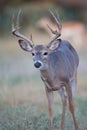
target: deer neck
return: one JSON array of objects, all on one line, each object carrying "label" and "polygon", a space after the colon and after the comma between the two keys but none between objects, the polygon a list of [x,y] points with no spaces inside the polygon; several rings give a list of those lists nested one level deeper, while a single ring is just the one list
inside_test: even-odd
[{"label": "deer neck", "polygon": [[49,74],[48,70],[42,70],[40,71],[41,77],[45,80],[46,80],[50,78],[50,72]]},{"label": "deer neck", "polygon": [[47,88],[51,90],[52,89],[54,85],[53,84],[52,75],[49,70],[42,70],[40,71],[41,77],[41,78],[47,87]]}]

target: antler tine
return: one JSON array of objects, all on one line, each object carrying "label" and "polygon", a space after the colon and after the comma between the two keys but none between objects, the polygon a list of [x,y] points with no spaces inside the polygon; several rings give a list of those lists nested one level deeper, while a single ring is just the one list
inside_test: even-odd
[{"label": "antler tine", "polygon": [[[55,31],[49,25],[47,25],[52,34],[56,35],[53,39],[49,44],[51,44],[53,41],[55,41],[57,38],[61,36],[61,29],[62,29],[62,25],[61,25],[61,22],[57,14],[56,14],[56,16],[54,15],[54,13],[50,10],[50,13],[54,19],[57,25],[58,28],[58,30],[56,30]],[[56,17],[57,16],[57,17]]]},{"label": "antler tine", "polygon": [[[62,27],[60,19],[59,18],[58,14],[56,13],[56,16],[53,14],[53,12],[51,11],[50,12],[53,17],[55,20],[56,21],[59,30],[61,30]],[[57,16],[57,17],[56,17]]]},{"label": "antler tine", "polygon": [[17,16],[16,27],[14,24],[14,16],[13,14],[12,21],[12,34],[25,40],[31,45],[29,46],[33,46],[34,44],[32,40],[27,38],[27,37],[21,34],[20,35],[19,28],[20,28],[19,25],[19,19],[21,11],[22,10],[20,10]]},{"label": "antler tine", "polygon": [[16,27],[18,30],[19,28],[19,23],[20,19],[18,18],[20,18],[21,10],[22,9],[20,9],[17,16]]},{"label": "antler tine", "polygon": [[57,33],[53,30],[52,29],[47,23],[47,26],[52,33],[54,34]]},{"label": "antler tine", "polygon": [[[61,29],[62,29],[61,21],[60,21],[59,17],[56,12],[56,16],[54,15],[54,13],[50,10],[50,13],[54,19],[56,23],[59,30],[59,32],[57,30],[56,31],[54,31],[51,29],[51,31],[53,34],[57,34],[58,35],[59,34],[59,37],[61,35]],[[57,17],[56,17],[57,16]]]},{"label": "antler tine", "polygon": [[12,17],[12,32],[14,32],[14,14]]}]

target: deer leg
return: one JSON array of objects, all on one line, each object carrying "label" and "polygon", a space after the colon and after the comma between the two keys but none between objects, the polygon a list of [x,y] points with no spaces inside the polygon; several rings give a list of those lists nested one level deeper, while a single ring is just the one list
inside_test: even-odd
[{"label": "deer leg", "polygon": [[78,126],[75,115],[75,110],[73,98],[72,91],[70,86],[68,86],[67,89],[68,98],[69,104],[69,109],[73,119],[74,123],[75,130],[79,129],[78,128]]},{"label": "deer leg", "polygon": [[74,103],[73,102],[69,102],[69,108],[72,115],[72,116],[74,123],[75,130],[79,129],[78,128],[78,125],[76,119],[75,114],[74,110],[75,112],[74,107]]},{"label": "deer leg", "polygon": [[49,122],[50,130],[53,130],[53,91],[51,91],[46,88],[46,92],[48,101],[49,115]]},{"label": "deer leg", "polygon": [[64,92],[64,88],[62,88],[59,90],[58,91],[61,97],[62,101],[62,116],[60,126],[60,130],[64,130],[64,121],[66,108],[67,102],[67,98]]}]

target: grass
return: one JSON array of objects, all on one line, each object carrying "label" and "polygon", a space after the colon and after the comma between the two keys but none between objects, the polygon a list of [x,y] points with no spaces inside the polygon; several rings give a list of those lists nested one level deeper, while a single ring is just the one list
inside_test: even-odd
[{"label": "grass", "polygon": [[[16,40],[14,40],[11,38],[8,39],[0,40],[1,43],[0,48],[0,130],[48,130],[49,127],[48,122],[48,117],[49,117],[48,113],[48,109],[46,96],[45,92],[44,85],[40,79],[40,77],[39,73],[33,66],[33,62],[30,54],[22,51],[19,47]],[[87,130],[87,93],[87,82],[86,84],[87,70],[86,68],[87,64],[86,58],[87,52],[87,48],[83,49],[85,50],[80,50],[79,53],[80,59],[80,63],[78,77],[78,84],[76,96],[75,100],[76,108],[76,116],[79,124],[81,128],[81,130]],[[54,125],[54,130],[56,130],[59,128],[59,124],[61,117],[61,102],[59,97],[56,92],[54,98],[54,121],[53,119]],[[65,124],[65,130],[74,130],[72,120],[69,112],[67,109]],[[40,33],[36,33],[36,37],[40,37]],[[41,38],[40,40],[44,39],[44,35],[43,38],[41,33]]]},{"label": "grass", "polygon": [[[45,111],[44,111],[40,109],[39,110],[37,106],[25,103],[23,104],[15,105],[15,106],[7,104],[3,104],[3,106],[1,103],[0,114],[0,130],[37,130],[35,129],[42,130],[48,130],[48,115],[45,109]],[[81,128],[81,130],[87,130],[87,110],[86,112],[87,104],[87,100],[83,100],[80,98],[76,100],[76,104],[77,106],[76,110],[76,114],[78,121],[79,124]],[[54,130],[55,130],[59,127],[59,123],[61,118],[61,113],[57,110],[60,109],[61,109],[58,103],[57,106],[55,102],[55,111],[56,110],[58,111],[54,114],[54,118],[53,122],[54,126]],[[73,125],[71,117],[69,112],[67,111],[66,115],[65,126],[65,130],[73,130]],[[46,108],[47,110],[47,107]]]}]

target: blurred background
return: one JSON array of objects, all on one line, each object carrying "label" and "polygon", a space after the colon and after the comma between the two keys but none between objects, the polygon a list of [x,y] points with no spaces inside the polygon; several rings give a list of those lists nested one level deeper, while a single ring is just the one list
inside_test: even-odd
[{"label": "blurred background", "polygon": [[[78,83],[76,95],[75,99],[76,109],[76,114],[78,122],[81,127],[81,130],[87,130],[87,73],[87,0],[14,0],[0,0],[0,130],[37,130],[35,129],[42,130],[48,130],[48,112],[47,101],[44,86],[40,78],[39,72],[34,68],[31,54],[28,53],[21,50],[18,44],[18,38],[17,38],[11,34],[12,17],[14,13],[15,19],[15,23],[17,16],[18,12],[21,8],[22,11],[20,17],[20,32],[28,37],[32,34],[34,43],[37,44],[37,43],[42,44],[47,44],[51,39],[51,35],[47,27],[47,24],[55,30],[56,26],[55,22],[49,12],[49,8],[54,12],[58,13],[62,23],[62,34],[61,38],[70,41],[71,43],[76,49],[79,55],[80,61],[78,72]],[[59,127],[59,123],[61,116],[61,101],[56,91],[54,98],[54,130]],[[67,111],[66,117],[65,130],[69,130],[73,129],[72,119],[71,118]]]}]

